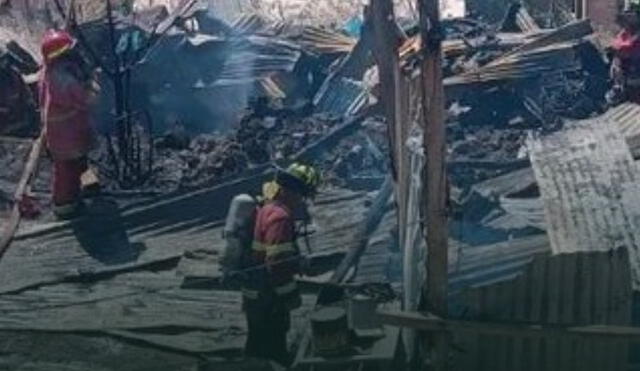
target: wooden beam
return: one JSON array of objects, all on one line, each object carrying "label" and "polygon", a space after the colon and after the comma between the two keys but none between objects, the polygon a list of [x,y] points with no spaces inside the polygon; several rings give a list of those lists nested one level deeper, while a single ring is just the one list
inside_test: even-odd
[{"label": "wooden beam", "polygon": [[14,204],[7,223],[0,238],[0,259],[2,258],[9,247],[18,228],[21,219],[20,206],[20,202],[24,196],[29,190],[31,181],[36,170],[43,146],[44,140],[45,130],[42,130],[41,134],[34,142],[21,178],[14,194]]},{"label": "wooden beam", "polygon": [[598,338],[614,340],[621,340],[635,342],[640,342],[640,327],[598,325],[588,326],[542,325],[524,323],[510,323],[455,320],[447,320],[434,315],[415,312],[378,312],[378,317],[383,324],[404,327],[431,332],[468,332],[481,333],[485,335],[498,335],[517,336],[533,338],[558,337],[569,338]]},{"label": "wooden beam", "polygon": [[357,264],[361,256],[364,252],[368,244],[369,238],[381,221],[385,213],[385,208],[391,196],[393,188],[393,182],[389,175],[386,179],[368,211],[365,219],[354,235],[355,242],[353,247],[348,250],[345,257],[336,269],[330,280],[330,284],[337,285],[342,283],[351,268]]},{"label": "wooden beam", "polygon": [[[426,156],[426,165],[423,171],[423,198],[426,202],[427,277],[425,299],[429,310],[443,317],[447,317],[448,257],[448,225],[446,204],[448,195],[446,169],[446,152],[445,103],[442,66],[442,49],[443,31],[440,24],[439,4],[438,0],[419,0],[419,6],[421,39],[423,43],[424,57],[421,68],[422,84],[423,132],[423,143]],[[428,344],[434,371],[447,371],[448,343],[446,336],[428,337]]]},{"label": "wooden beam", "polygon": [[398,26],[395,21],[393,2],[389,0],[372,0],[370,5],[365,8],[365,36],[372,38],[372,50],[378,69],[383,107],[388,126],[390,146],[392,154],[392,170],[395,181],[399,178],[398,169],[402,167],[402,159],[403,147],[401,131],[402,124],[401,119],[401,81],[399,55],[398,51],[403,41],[397,33]]}]

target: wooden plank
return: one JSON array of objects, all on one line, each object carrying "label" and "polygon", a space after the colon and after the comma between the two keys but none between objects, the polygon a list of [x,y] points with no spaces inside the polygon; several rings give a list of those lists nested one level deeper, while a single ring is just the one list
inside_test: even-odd
[{"label": "wooden plank", "polygon": [[396,326],[412,328],[420,330],[442,332],[451,331],[484,333],[490,335],[513,335],[527,337],[533,339],[539,339],[550,336],[564,338],[590,339],[594,338],[611,339],[623,339],[633,342],[640,342],[640,328],[625,326],[594,325],[588,326],[568,326],[564,325],[550,326],[544,325],[472,321],[443,319],[433,315],[416,312],[402,312],[378,311],[378,317],[383,323]]},{"label": "wooden plank", "polygon": [[398,135],[401,131],[400,127],[404,124],[400,120],[401,114],[400,109],[401,93],[400,89],[401,79],[398,50],[401,40],[395,32],[397,27],[393,13],[393,4],[386,0],[375,0],[364,10],[365,18],[365,24],[364,29],[366,34],[372,37],[373,44],[372,51],[378,67],[381,92],[382,96],[387,97],[382,102],[386,118],[387,118],[390,143],[390,147],[392,151],[392,170],[394,179],[399,179],[398,167],[403,165],[402,153],[404,152],[402,138]]},{"label": "wooden plank", "polygon": [[352,248],[348,249],[347,254],[344,259],[336,269],[335,272],[331,278],[330,283],[335,284],[341,283],[351,268],[356,265],[360,257],[368,245],[369,238],[382,219],[385,215],[384,210],[388,203],[392,193],[393,187],[393,183],[391,178],[387,177],[381,189],[377,194],[372,206],[367,210],[367,214],[364,221],[356,231],[346,231],[352,234],[354,243]]},{"label": "wooden plank", "polygon": [[[448,214],[447,207],[449,182],[447,178],[446,161],[447,150],[445,118],[445,96],[442,65],[443,59],[439,1],[435,0],[421,0],[418,2],[420,31],[424,54],[421,65],[422,97],[422,113],[423,147],[426,158],[423,174],[423,201],[427,203],[425,208],[426,226],[426,244],[427,248],[425,294],[430,310],[441,316],[448,316]],[[435,371],[447,371],[449,348],[446,336],[436,336],[431,339],[431,354]]]},{"label": "wooden plank", "polygon": [[33,144],[25,165],[23,172],[14,194],[14,203],[7,223],[3,229],[0,239],[0,260],[4,255],[9,248],[20,223],[21,215],[19,202],[28,192],[30,188],[30,183],[36,171],[40,157],[44,144],[45,130],[42,130],[41,134]]},{"label": "wooden plank", "polygon": [[218,352],[231,351],[236,351],[244,348],[246,337],[244,330],[238,330],[232,329],[228,331],[197,331],[195,330],[169,334],[159,333],[155,333],[148,331],[140,332],[134,331],[112,330],[104,333],[120,338],[146,344],[162,349],[187,353],[200,354],[210,354]]}]

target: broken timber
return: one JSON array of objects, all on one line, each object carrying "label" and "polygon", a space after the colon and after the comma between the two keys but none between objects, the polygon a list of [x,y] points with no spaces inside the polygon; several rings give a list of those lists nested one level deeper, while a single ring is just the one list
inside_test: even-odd
[{"label": "broken timber", "polygon": [[453,320],[443,319],[434,315],[415,312],[378,312],[378,316],[383,323],[390,325],[405,327],[432,332],[473,332],[491,335],[514,335],[535,338],[555,337],[583,339],[587,337],[640,342],[640,328],[625,326],[565,326],[559,325],[555,326],[547,325],[509,323]]},{"label": "broken timber", "polygon": [[385,209],[391,196],[393,188],[393,182],[389,176],[385,181],[374,202],[368,211],[366,218],[354,235],[354,246],[348,250],[347,255],[338,267],[331,278],[330,283],[335,284],[340,284],[345,278],[352,267],[357,264],[358,260],[366,248],[371,234],[381,221],[385,214]]},{"label": "broken timber", "polygon": [[0,261],[9,247],[12,241],[20,223],[21,214],[20,209],[20,203],[23,198],[29,191],[30,187],[30,183],[36,171],[42,149],[44,145],[44,141],[45,131],[43,130],[38,138],[34,142],[21,178],[14,195],[14,204],[7,223],[0,238]]}]

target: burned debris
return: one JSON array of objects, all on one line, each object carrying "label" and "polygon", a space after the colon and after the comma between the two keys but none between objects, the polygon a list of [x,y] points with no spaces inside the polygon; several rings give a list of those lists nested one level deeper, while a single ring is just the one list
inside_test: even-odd
[{"label": "burned debris", "polygon": [[[113,357],[87,355],[76,369],[99,363],[104,370],[119,370],[118,351],[132,359],[148,351],[159,357],[140,357],[125,369],[162,368],[164,362],[175,370],[270,369],[280,366],[242,356],[248,335],[267,331],[243,307],[255,299],[247,277],[271,264],[266,257],[252,251],[249,266],[228,268],[230,241],[245,232],[257,251],[264,246],[298,249],[300,277],[268,280],[274,292],[300,293],[296,311],[280,311],[269,327],[292,352],[263,356],[301,371],[334,364],[341,369],[366,369],[428,358],[435,370],[444,357],[455,364],[438,370],[494,369],[486,354],[495,354],[503,369],[517,370],[525,362],[536,370],[593,358],[593,371],[604,371],[596,363],[611,359],[621,371],[627,363],[628,338],[638,338],[632,317],[638,287],[637,231],[640,209],[636,189],[640,144],[639,105],[611,101],[610,54],[602,37],[602,25],[588,21],[565,1],[546,7],[534,1],[466,1],[467,17],[432,19],[434,2],[373,0],[368,5],[338,1],[124,1],[57,0],[53,2],[0,0],[0,227],[0,331],[24,342],[55,339],[78,349],[107,344],[116,348]],[[55,154],[48,153],[39,81],[47,58],[38,51],[39,36],[49,27],[68,29],[86,79],[97,87],[90,117],[96,141],[80,180],[83,211],[69,220],[56,220],[55,185],[61,175]],[[4,340],[9,357],[0,351],[0,368],[52,369],[81,356],[76,353],[29,363],[26,348]],[[275,243],[256,231],[270,220],[259,216],[266,208],[291,218],[297,240],[282,232]],[[289,191],[315,201],[299,215],[276,206]],[[428,355],[417,352],[416,333],[399,327],[428,331]],[[243,200],[251,208],[252,221],[234,219],[233,206]],[[626,326],[623,336],[607,327],[599,333],[585,326]],[[454,13],[461,2],[442,4],[443,15]],[[449,342],[449,351],[441,353],[440,343]],[[604,338],[616,338],[616,350]],[[291,331],[281,332],[291,317]]]}]

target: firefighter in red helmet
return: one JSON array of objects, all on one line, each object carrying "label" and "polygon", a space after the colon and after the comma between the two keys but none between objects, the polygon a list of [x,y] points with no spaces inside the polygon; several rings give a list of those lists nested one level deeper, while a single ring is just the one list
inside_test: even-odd
[{"label": "firefighter in red helmet", "polygon": [[622,13],[617,16],[617,22],[622,29],[612,43],[613,59],[611,71],[611,77],[613,81],[613,88],[608,97],[612,103],[617,103],[628,100],[633,102],[640,103],[640,5],[634,2],[629,2]]},{"label": "firefighter in red helmet", "polygon": [[90,124],[90,107],[96,95],[96,87],[89,78],[79,56],[75,51],[76,41],[68,32],[56,30],[48,30],[44,36],[41,50],[44,62],[39,85],[39,91],[42,120],[45,127],[47,148],[53,160],[53,181],[52,188],[54,211],[59,218],[73,217],[79,210],[82,205],[81,197],[81,176],[87,169],[87,157],[92,141],[92,130]]}]

